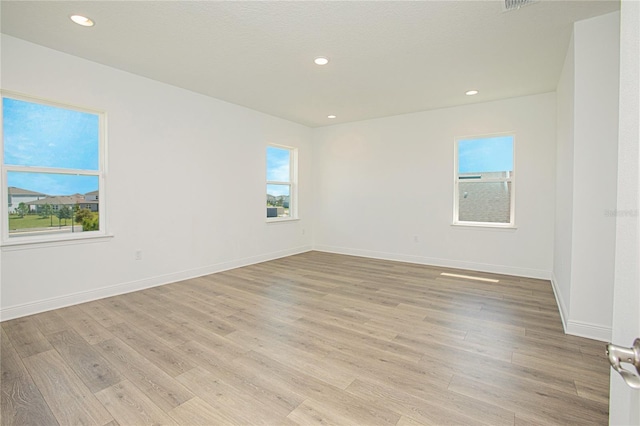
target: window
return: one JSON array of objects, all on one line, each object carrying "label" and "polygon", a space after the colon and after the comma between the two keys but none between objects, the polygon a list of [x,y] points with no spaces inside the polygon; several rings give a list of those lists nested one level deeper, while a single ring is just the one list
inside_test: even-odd
[{"label": "window", "polygon": [[514,135],[499,135],[494,136],[460,139],[456,140],[456,164],[454,204],[454,224],[502,227],[514,227]]},{"label": "window", "polygon": [[268,221],[297,218],[296,205],[296,189],[297,149],[279,146],[267,146],[266,199],[266,217]]},{"label": "window", "polygon": [[13,95],[2,94],[2,193],[8,203],[3,206],[3,222],[2,240],[4,244],[73,239],[105,235],[104,197],[98,194],[104,192],[104,114]]}]

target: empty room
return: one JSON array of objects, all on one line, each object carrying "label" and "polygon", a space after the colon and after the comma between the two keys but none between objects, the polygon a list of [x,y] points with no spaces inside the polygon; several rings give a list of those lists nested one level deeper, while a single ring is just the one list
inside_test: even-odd
[{"label": "empty room", "polygon": [[640,1],[487,0],[483,1],[0,1],[1,168],[0,249],[1,391],[1,425],[456,425],[640,424],[640,342],[639,126]]}]

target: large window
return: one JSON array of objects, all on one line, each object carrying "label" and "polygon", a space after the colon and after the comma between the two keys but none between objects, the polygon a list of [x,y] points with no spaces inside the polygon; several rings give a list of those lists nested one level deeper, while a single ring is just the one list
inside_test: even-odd
[{"label": "large window", "polygon": [[104,115],[100,113],[13,95],[2,94],[2,187],[3,199],[9,201],[3,205],[3,224],[2,239],[4,243],[60,240],[103,235],[105,230],[104,211],[104,156]]},{"label": "large window", "polygon": [[505,227],[514,227],[514,135],[498,135],[495,136],[458,139],[456,143],[456,162],[454,206],[454,224],[471,225]]},{"label": "large window", "polygon": [[297,218],[296,205],[296,185],[297,153],[296,149],[282,146],[267,146],[266,189],[266,216],[267,220],[279,220]]}]

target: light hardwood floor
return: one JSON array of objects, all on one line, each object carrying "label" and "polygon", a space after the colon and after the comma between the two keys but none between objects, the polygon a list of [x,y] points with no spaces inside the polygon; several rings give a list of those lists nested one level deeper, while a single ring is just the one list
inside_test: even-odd
[{"label": "light hardwood floor", "polygon": [[444,269],[316,252],[308,253],[9,321],[2,322],[2,378],[1,423],[27,425],[132,425],[155,424],[205,425],[232,424],[304,425],[321,424],[357,425],[480,424],[496,425],[607,424],[609,370],[602,342],[564,335],[550,282],[481,273],[461,272],[500,280],[494,283],[439,276]]}]

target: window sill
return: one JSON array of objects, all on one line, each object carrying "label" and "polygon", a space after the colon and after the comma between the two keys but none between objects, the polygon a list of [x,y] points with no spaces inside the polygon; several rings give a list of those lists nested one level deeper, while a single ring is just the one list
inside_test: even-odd
[{"label": "window sill", "polygon": [[26,237],[19,238],[3,242],[0,248],[2,252],[9,251],[24,250],[36,248],[41,248],[62,246],[92,243],[110,240],[115,236],[112,234],[99,234],[97,235],[86,235],[75,237],[52,239],[33,239]]},{"label": "window sill", "polygon": [[509,224],[501,224],[483,223],[459,222],[457,223],[452,223],[451,226],[455,228],[459,228],[462,229],[466,228],[484,230],[510,231],[514,231],[517,230],[517,226]]},{"label": "window sill", "polygon": [[301,219],[297,218],[291,217],[288,217],[284,218],[268,218],[266,219],[266,223],[276,223],[291,222],[298,221]]}]

